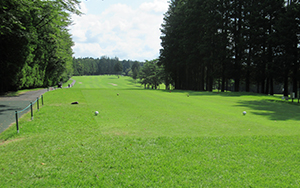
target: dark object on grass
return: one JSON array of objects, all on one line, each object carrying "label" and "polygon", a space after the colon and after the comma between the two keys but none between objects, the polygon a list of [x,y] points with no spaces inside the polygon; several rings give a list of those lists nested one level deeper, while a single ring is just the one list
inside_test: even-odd
[{"label": "dark object on grass", "polygon": [[58,84],[58,88],[62,88],[62,82],[59,82]]},{"label": "dark object on grass", "polygon": [[75,102],[70,103],[72,104],[79,104],[77,101]]}]

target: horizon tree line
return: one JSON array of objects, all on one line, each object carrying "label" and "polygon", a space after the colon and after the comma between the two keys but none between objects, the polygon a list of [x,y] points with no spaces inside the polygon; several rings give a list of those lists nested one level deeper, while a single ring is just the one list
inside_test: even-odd
[{"label": "horizon tree line", "polygon": [[91,75],[107,75],[122,74],[126,76],[132,75],[132,73],[131,69],[132,65],[138,65],[138,67],[143,66],[143,62],[128,60],[124,60],[120,61],[118,57],[110,58],[106,56],[103,56],[99,58],[86,57],[84,58],[73,58],[73,62],[74,76]]}]

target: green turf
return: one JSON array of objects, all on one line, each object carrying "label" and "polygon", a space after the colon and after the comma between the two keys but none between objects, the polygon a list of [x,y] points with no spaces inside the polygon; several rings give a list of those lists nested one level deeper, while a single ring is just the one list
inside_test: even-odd
[{"label": "green turf", "polygon": [[[73,88],[51,91],[44,94],[44,105],[39,112],[35,112],[34,121],[30,121],[29,114],[20,121],[20,134],[16,135],[14,126],[0,135],[2,142],[0,146],[0,184],[9,187],[300,187],[300,153],[299,148],[300,122],[299,105],[282,102],[280,98],[248,93],[217,93],[184,91],[146,90],[129,77],[103,76],[88,76],[86,77],[72,77],[77,81]],[[75,101],[79,101],[79,105],[70,105]],[[94,115],[95,110],[99,111],[99,116]],[[242,115],[243,110],[247,111],[247,115]]]},{"label": "green turf", "polygon": [[67,82],[63,83],[62,87],[64,88],[67,87],[73,83],[73,80],[69,79]]}]

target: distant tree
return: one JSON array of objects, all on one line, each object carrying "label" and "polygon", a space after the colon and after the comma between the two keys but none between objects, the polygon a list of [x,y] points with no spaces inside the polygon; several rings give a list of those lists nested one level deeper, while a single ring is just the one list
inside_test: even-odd
[{"label": "distant tree", "polygon": [[139,72],[137,68],[134,68],[132,72],[132,77],[133,79],[137,79],[138,75],[138,71]]},{"label": "distant tree", "polygon": [[138,76],[140,80],[140,83],[144,85],[145,88],[150,87],[153,89],[157,89],[158,85],[162,83],[163,79],[163,73],[164,71],[162,67],[158,65],[158,60],[154,60],[150,61],[146,61],[144,65],[141,69]]},{"label": "distant tree", "polygon": [[[124,73],[125,76],[131,76],[132,78],[132,73],[131,68],[127,68]],[[124,67],[123,68],[124,70]]]},{"label": "distant tree", "polygon": [[140,64],[139,63],[135,61],[131,67],[132,73],[132,75],[133,79],[137,79],[140,68]]},{"label": "distant tree", "polygon": [[[73,63],[74,75],[97,75],[110,74],[114,74],[118,73],[119,75],[122,71],[127,77],[131,72],[132,74],[131,67],[134,63],[134,61],[129,60],[125,60],[121,61],[117,58],[111,58],[104,56],[103,56],[99,59],[98,57],[97,59],[91,58],[73,58]],[[115,70],[115,66],[119,66],[117,71]],[[137,62],[138,65],[142,64],[141,62]]]},{"label": "distant tree", "polygon": [[122,72],[123,68],[123,66],[121,62],[119,61],[118,60],[114,66],[114,70],[115,70],[117,74],[121,74],[119,73]]},{"label": "distant tree", "polygon": [[133,72],[135,68],[136,69],[139,71],[140,70],[140,66],[139,62],[136,61],[132,64],[131,69]]}]

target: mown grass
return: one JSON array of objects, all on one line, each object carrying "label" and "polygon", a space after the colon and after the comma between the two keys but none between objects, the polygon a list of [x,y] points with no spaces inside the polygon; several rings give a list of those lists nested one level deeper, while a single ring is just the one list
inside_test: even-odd
[{"label": "mown grass", "polygon": [[[75,77],[76,83],[73,88],[51,91],[44,94],[45,105],[35,115],[34,120],[30,121],[29,114],[20,120],[21,132],[17,136],[14,126],[0,135],[2,142],[0,146],[0,185],[8,187],[161,187],[299,187],[300,175],[300,158],[299,143],[300,139],[299,106],[281,102],[279,98],[249,93],[218,93],[183,91],[145,90],[129,78],[112,76],[95,76],[91,77]],[[80,105],[70,105],[73,101],[78,101]],[[94,115],[95,110],[99,110],[99,116]],[[242,115],[243,110],[247,110],[247,116]]]},{"label": "mown grass", "polygon": [[69,79],[67,82],[63,83],[62,87],[64,88],[69,86],[69,84],[72,84],[73,80]]}]

